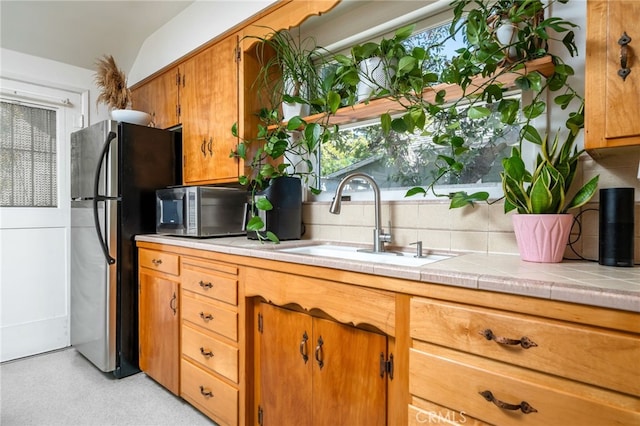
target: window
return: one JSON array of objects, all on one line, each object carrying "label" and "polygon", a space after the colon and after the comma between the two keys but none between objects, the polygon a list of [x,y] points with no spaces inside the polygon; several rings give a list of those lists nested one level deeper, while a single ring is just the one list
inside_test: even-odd
[{"label": "window", "polygon": [[0,207],[57,207],[57,170],[56,111],[49,109],[22,104],[2,101],[0,113],[1,126],[0,139]]},{"label": "window", "polygon": [[[400,134],[391,132],[388,136],[384,135],[377,120],[352,126],[341,126],[339,133],[330,143],[322,144],[320,155],[320,188],[330,195],[322,196],[330,198],[340,180],[349,173],[357,171],[371,174],[382,189],[397,190],[401,198],[408,188],[415,186],[427,186],[438,172],[436,161],[438,154],[446,154],[444,148],[433,141],[430,133],[438,127],[447,129],[447,133],[464,138],[470,149],[461,159],[466,166],[460,176],[449,175],[439,179],[439,192],[446,193],[463,189],[487,190],[494,196],[500,196],[500,159],[507,155],[513,145],[517,143],[519,125],[504,126],[497,115],[492,115],[480,120],[468,120],[463,106],[458,110],[457,127],[451,126],[452,120],[444,113],[433,118],[426,133]],[[443,24],[415,34],[405,42],[408,47],[433,45],[448,37],[449,24]],[[446,61],[453,57],[460,46],[460,41],[450,40],[436,50],[435,58],[429,66],[435,72],[441,71]],[[368,185],[364,181],[362,185],[351,185],[351,191],[369,191]],[[511,93],[510,98],[520,101],[520,92]]]}]

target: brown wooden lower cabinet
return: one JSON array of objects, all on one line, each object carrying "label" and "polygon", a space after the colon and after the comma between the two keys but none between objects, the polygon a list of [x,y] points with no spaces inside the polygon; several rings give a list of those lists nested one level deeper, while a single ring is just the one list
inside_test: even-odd
[{"label": "brown wooden lower cabinet", "polygon": [[141,370],[175,394],[179,395],[179,359],[180,355],[179,332],[180,323],[179,306],[179,277],[172,277],[168,274],[149,269],[157,264],[162,266],[160,259],[177,261],[178,256],[168,256],[164,253],[147,250],[141,250],[139,276],[139,365]]},{"label": "brown wooden lower cabinet", "polygon": [[260,359],[259,368],[256,375],[259,385],[256,389],[258,420],[261,425],[386,425],[386,395],[388,376],[385,369],[387,357],[387,337],[383,335],[264,303],[260,303],[258,309],[259,323],[255,340]]},{"label": "brown wooden lower cabinet", "polygon": [[[178,370],[180,395],[220,425],[422,425],[426,424],[505,425],[640,425],[640,314],[632,312],[391,278],[157,244],[140,242],[140,365],[149,375],[173,391]],[[389,360],[394,354],[393,378]],[[173,321],[181,319],[179,330]]]},{"label": "brown wooden lower cabinet", "polygon": [[[409,389],[414,398],[409,407],[409,424],[425,424],[440,418],[455,419],[460,423],[474,422],[501,425],[621,425],[640,424],[640,388],[636,379],[640,376],[640,341],[638,335],[513,312],[417,297],[411,300],[410,325],[412,344],[409,355]],[[529,301],[529,305],[540,305],[539,313],[545,313],[545,302]]]}]

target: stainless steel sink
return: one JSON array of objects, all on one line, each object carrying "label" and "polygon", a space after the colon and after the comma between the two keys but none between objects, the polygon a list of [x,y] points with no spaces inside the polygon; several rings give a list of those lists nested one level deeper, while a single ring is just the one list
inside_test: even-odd
[{"label": "stainless steel sink", "polygon": [[376,253],[357,247],[327,244],[311,244],[297,247],[277,249],[279,252],[313,256],[326,257],[346,260],[350,260],[392,265],[408,266],[417,267],[442,260],[453,257],[450,255],[430,254],[422,257],[415,257],[414,253],[395,252],[389,251],[388,252]]}]

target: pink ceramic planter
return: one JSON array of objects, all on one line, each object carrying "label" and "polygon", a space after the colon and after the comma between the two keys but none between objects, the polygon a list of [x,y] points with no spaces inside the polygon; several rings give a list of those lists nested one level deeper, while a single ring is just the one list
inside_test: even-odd
[{"label": "pink ceramic planter", "polygon": [[514,230],[519,250],[522,259],[529,262],[550,263],[557,263],[562,261],[563,255],[568,241],[573,219],[573,214],[516,214],[512,216]]}]

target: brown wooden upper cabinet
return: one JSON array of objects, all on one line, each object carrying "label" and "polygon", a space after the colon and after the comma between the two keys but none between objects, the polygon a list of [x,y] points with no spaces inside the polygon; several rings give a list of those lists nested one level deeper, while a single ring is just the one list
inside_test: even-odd
[{"label": "brown wooden upper cabinet", "polygon": [[636,145],[640,145],[640,121],[637,116],[640,109],[640,29],[636,20],[640,13],[640,2],[631,0],[589,0],[587,4],[587,29],[585,75],[586,80],[585,91],[585,148],[589,150],[597,148]]},{"label": "brown wooden upper cabinet", "polygon": [[158,76],[138,87],[132,90],[132,103],[134,109],[147,112],[152,116],[153,125],[158,128],[165,129],[173,127],[180,123],[179,87],[181,83],[181,75],[178,66],[169,69]]},{"label": "brown wooden upper cabinet", "polygon": [[230,158],[229,154],[237,146],[237,140],[231,133],[231,125],[238,120],[238,34],[233,34],[208,47],[183,63],[184,77],[181,96],[183,151],[183,179],[185,184],[234,182],[238,179],[239,163],[236,158]]}]

